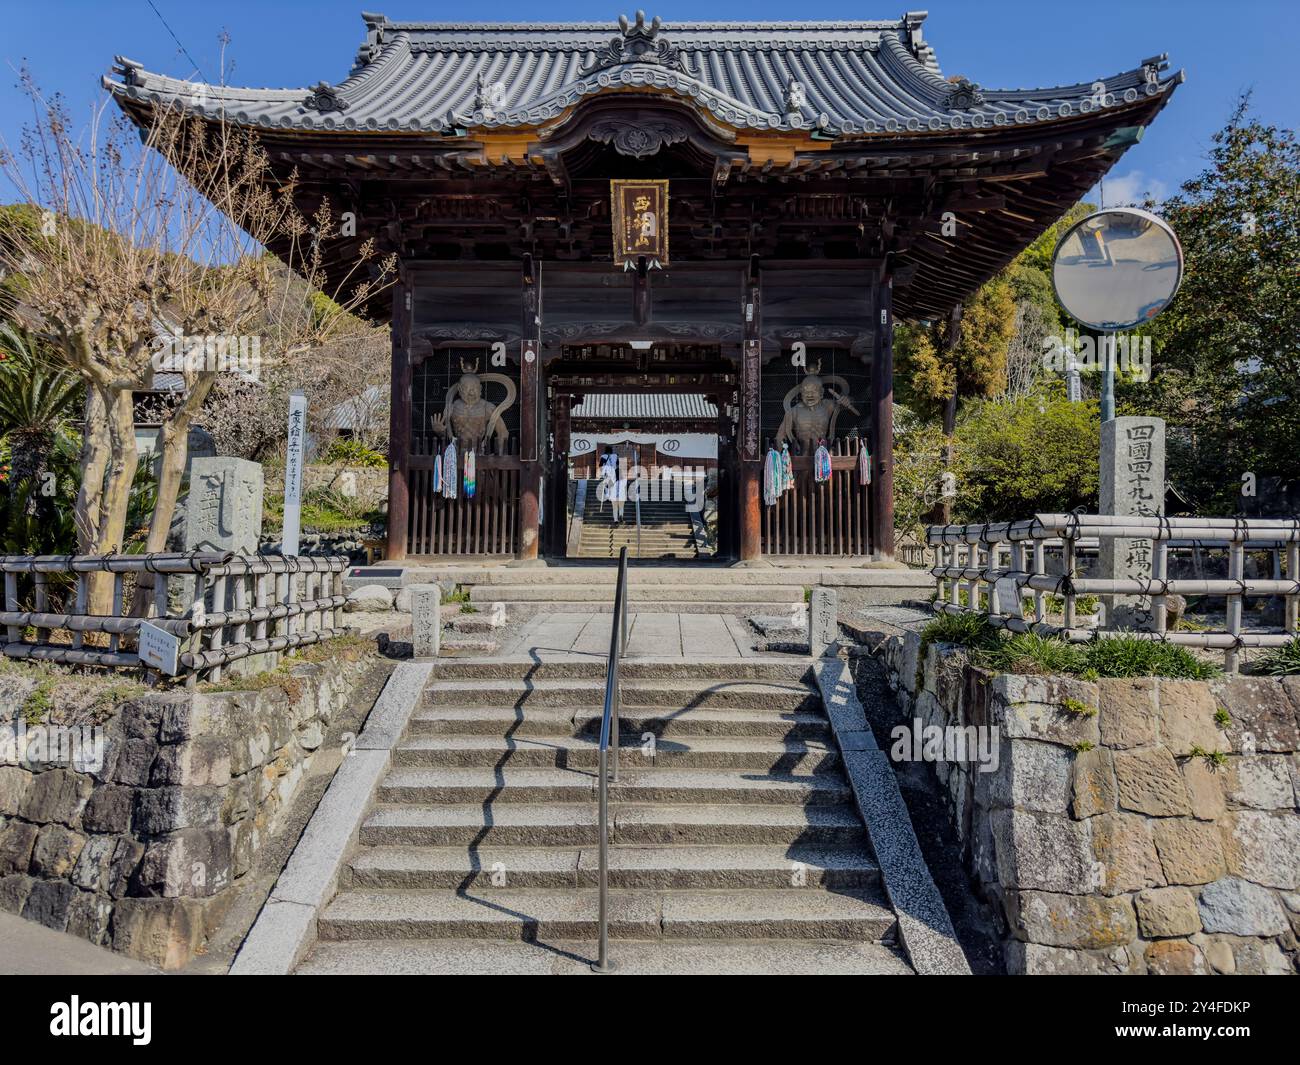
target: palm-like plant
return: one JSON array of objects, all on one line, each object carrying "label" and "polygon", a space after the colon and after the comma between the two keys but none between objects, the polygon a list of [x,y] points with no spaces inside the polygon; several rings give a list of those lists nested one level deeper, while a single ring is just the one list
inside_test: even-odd
[{"label": "palm-like plant", "polygon": [[21,480],[33,476],[44,469],[57,435],[77,413],[83,387],[80,378],[47,356],[36,339],[27,331],[11,323],[2,323],[0,327],[0,436],[11,456],[10,479]]}]

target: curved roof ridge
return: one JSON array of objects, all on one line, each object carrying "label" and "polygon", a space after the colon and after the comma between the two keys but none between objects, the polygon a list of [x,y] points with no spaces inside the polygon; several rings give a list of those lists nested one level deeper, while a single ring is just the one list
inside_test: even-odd
[{"label": "curved roof ridge", "polygon": [[394,57],[404,54],[405,58],[409,59],[411,55],[410,40],[406,33],[399,33],[390,39],[386,39],[376,56],[362,65],[357,67],[342,81],[335,86],[340,91],[368,84],[374,79],[385,80],[385,75],[391,69]]}]

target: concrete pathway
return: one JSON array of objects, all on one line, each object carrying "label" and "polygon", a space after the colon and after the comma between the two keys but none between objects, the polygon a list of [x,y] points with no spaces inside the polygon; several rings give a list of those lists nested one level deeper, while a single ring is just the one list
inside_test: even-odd
[{"label": "concrete pathway", "polygon": [[[629,615],[627,654],[639,657],[719,660],[749,658],[755,654],[743,620],[723,614],[632,611]],[[532,658],[543,662],[569,658],[603,658],[608,655],[613,614],[606,612],[541,612],[526,623],[500,647],[500,658]]]},{"label": "concrete pathway", "polygon": [[93,975],[158,975],[159,971],[143,963],[92,944],[84,939],[50,929],[12,914],[0,912],[0,975],[63,975],[70,976]]}]

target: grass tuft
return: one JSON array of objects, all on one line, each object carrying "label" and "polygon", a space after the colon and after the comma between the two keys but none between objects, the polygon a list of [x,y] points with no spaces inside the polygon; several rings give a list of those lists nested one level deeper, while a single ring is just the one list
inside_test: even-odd
[{"label": "grass tuft", "polygon": [[1274,649],[1260,659],[1255,668],[1256,672],[1271,676],[1282,676],[1300,674],[1300,636],[1292,639],[1289,643]]}]

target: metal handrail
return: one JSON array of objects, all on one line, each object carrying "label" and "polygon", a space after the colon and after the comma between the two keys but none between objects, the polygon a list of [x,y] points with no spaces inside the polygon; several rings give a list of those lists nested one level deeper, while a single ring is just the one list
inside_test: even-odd
[{"label": "metal handrail", "polygon": [[[627,546],[620,548],[615,594],[598,755],[599,889],[599,940],[598,961],[591,967],[598,972],[609,972],[613,967],[608,958],[608,784],[618,782],[619,719],[621,705],[619,678],[619,662],[626,650],[627,638],[627,575],[628,557]],[[612,766],[610,756],[612,738]]]},{"label": "metal handrail", "polygon": [[641,491],[640,489],[641,483],[640,479],[636,482],[635,499],[635,508],[637,535],[637,547],[636,554],[639,559],[641,550],[642,519],[641,516]]}]

